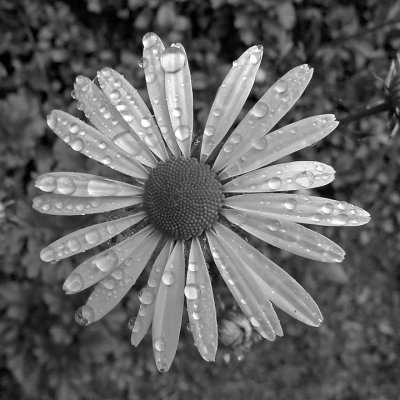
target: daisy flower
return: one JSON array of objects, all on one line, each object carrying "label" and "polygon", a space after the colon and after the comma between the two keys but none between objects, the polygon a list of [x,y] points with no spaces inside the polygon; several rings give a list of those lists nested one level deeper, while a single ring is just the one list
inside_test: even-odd
[{"label": "daisy flower", "polygon": [[56,215],[83,215],[125,209],[125,216],[79,230],[59,239],[42,250],[40,255],[43,261],[54,262],[88,250],[128,230],[130,234],[123,240],[79,264],[67,278],[63,287],[68,295],[95,286],[85,305],[77,309],[76,318],[81,325],[88,325],[100,319],[115,307],[135,283],[147,265],[150,270],[147,284],[139,293],[140,307],[132,331],[132,344],[137,346],[151,326],[155,361],[160,372],[169,370],[177,349],[185,299],[195,344],[204,360],[213,361],[217,350],[218,336],[215,305],[205,254],[208,249],[221,275],[244,314],[262,337],[272,341],[283,333],[272,303],[304,324],[319,326],[323,320],[320,310],[308,293],[282,269],[248,243],[238,231],[250,234],[272,245],[304,257],[324,262],[342,262],[345,252],[331,240],[299,224],[354,226],[368,223],[369,213],[345,202],[300,194],[282,192],[314,188],[330,183],[334,178],[334,168],[319,162],[293,162],[270,165],[279,159],[316,142],[332,132],[338,124],[331,114],[310,117],[269,132],[300,97],[311,79],[313,70],[304,65],[292,69],[272,86],[228,136],[229,131],[251,90],[262,58],[262,46],[252,46],[235,62],[219,89],[210,111],[199,147],[193,144],[193,96],[187,56],[181,43],[165,48],[157,34],[149,33],[143,37],[144,50],[142,63],[153,112],[149,110],[137,91],[116,71],[106,68],[97,73],[98,85],[83,76],[77,76],[73,96],[92,125],[62,111],[53,110],[48,117],[48,126],[71,148],[129,177],[129,183],[77,172],[51,172],[38,177],[35,185],[47,194],[34,198],[33,205],[38,212]]}]

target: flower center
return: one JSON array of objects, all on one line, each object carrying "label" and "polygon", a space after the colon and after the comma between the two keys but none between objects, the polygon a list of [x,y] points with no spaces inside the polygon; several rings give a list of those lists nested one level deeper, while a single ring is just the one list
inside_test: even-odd
[{"label": "flower center", "polygon": [[195,236],[199,236],[203,231],[211,228],[218,219],[219,212],[224,198],[221,185],[208,165],[199,162],[195,159],[175,158],[165,162],[161,162],[151,172],[145,184],[144,193],[144,207],[148,214],[149,220],[160,230],[174,239],[188,239]]}]

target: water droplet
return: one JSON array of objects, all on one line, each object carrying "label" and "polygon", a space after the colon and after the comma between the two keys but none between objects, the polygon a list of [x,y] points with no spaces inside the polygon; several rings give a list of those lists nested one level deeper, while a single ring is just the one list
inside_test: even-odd
[{"label": "water droplet", "polygon": [[135,317],[131,317],[128,321],[128,329],[131,331],[133,331],[134,327],[135,327],[136,319]]},{"label": "water droplet", "polygon": [[309,171],[304,171],[296,176],[295,181],[297,184],[305,188],[310,188],[314,182],[315,181],[315,177],[313,173]]},{"label": "water droplet", "polygon": [[84,142],[80,139],[74,139],[70,144],[71,148],[75,151],[82,151],[84,147]]},{"label": "water droplet", "polygon": [[338,214],[338,215],[333,217],[332,219],[332,223],[334,224],[341,225],[347,225],[349,222],[349,217],[345,214]]},{"label": "water droplet", "polygon": [[251,317],[250,320],[251,324],[255,327],[259,327],[260,326],[260,322],[254,317]]},{"label": "water droplet", "polygon": [[69,195],[76,191],[76,186],[74,182],[71,178],[67,177],[61,177],[57,179],[57,190],[59,194]]},{"label": "water droplet", "polygon": [[110,157],[105,157],[100,161],[105,165],[110,165],[112,161]]},{"label": "water droplet", "polygon": [[268,179],[267,184],[269,189],[273,190],[277,190],[281,187],[282,183],[282,180],[278,177],[272,177]]},{"label": "water droplet", "polygon": [[110,92],[109,96],[111,100],[115,100],[119,99],[121,95],[119,90],[117,89],[115,89]]},{"label": "water droplet", "polygon": [[213,126],[209,125],[207,126],[206,126],[204,131],[204,135],[209,136],[213,136],[215,133],[215,128]]},{"label": "water droplet", "polygon": [[198,285],[194,284],[187,284],[184,289],[184,293],[187,299],[190,300],[195,300],[199,298],[200,294],[200,289]]},{"label": "water droplet", "polygon": [[260,101],[253,107],[253,111],[252,109],[254,115],[259,118],[263,117],[267,114],[269,109],[267,104],[263,102]]},{"label": "water droplet", "polygon": [[111,276],[109,276],[100,281],[102,282],[101,283],[105,289],[110,290],[114,289],[116,285],[116,280]]},{"label": "water droplet", "polygon": [[181,117],[182,113],[182,110],[180,108],[176,108],[172,110],[172,116],[176,117],[177,118]]},{"label": "water droplet", "polygon": [[217,250],[213,250],[212,253],[212,255],[214,259],[220,259],[220,255],[218,251]]},{"label": "water droplet", "polygon": [[145,74],[145,79],[147,83],[151,83],[155,81],[156,77],[156,75],[154,73],[150,72]]},{"label": "water droplet", "polygon": [[81,246],[78,240],[74,238],[69,240],[68,239],[67,246],[73,253],[78,252],[81,248]]},{"label": "water droplet", "polygon": [[284,80],[280,79],[280,81],[279,79],[275,85],[275,90],[279,93],[284,93],[288,88],[288,83]]},{"label": "water droplet", "polygon": [[84,305],[77,310],[75,314],[75,319],[78,324],[84,326],[86,326],[90,324],[94,321],[95,317],[95,315],[94,311],[92,307],[88,305]]},{"label": "water droplet", "polygon": [[78,133],[80,129],[79,125],[75,123],[71,123],[69,126],[69,129],[70,133],[74,134]]},{"label": "water droplet", "polygon": [[334,205],[330,203],[326,203],[321,206],[321,208],[322,212],[326,214],[330,214],[332,213],[334,209]]},{"label": "water droplet", "polygon": [[229,153],[231,153],[233,150],[234,149],[234,145],[230,143],[226,143],[223,148],[224,152]]},{"label": "water droplet", "polygon": [[213,115],[216,117],[219,117],[221,114],[221,109],[217,108],[213,111]]},{"label": "water droplet", "polygon": [[263,137],[259,138],[253,142],[253,148],[254,148],[258,150],[262,150],[266,148],[267,146],[267,139],[264,135]]},{"label": "water droplet", "polygon": [[286,209],[290,210],[294,210],[296,208],[297,202],[294,198],[290,198],[285,201],[285,205]]},{"label": "water droplet", "polygon": [[312,215],[312,219],[317,222],[319,222],[323,220],[323,215],[319,213],[316,213]]},{"label": "water droplet", "polygon": [[165,343],[164,339],[160,338],[159,338],[155,340],[154,341],[154,349],[160,352],[164,351],[165,347]]},{"label": "water droplet", "polygon": [[262,47],[260,46],[258,46],[256,51],[251,54],[249,58],[249,62],[254,65],[260,62],[261,57],[262,55],[261,51]]},{"label": "water droplet", "polygon": [[271,231],[277,231],[281,228],[281,224],[279,220],[272,220],[267,224],[267,228]]},{"label": "water droplet", "polygon": [[144,48],[147,49],[152,47],[156,45],[158,41],[158,37],[155,33],[151,32],[144,34],[142,41]]},{"label": "water droplet", "polygon": [[174,133],[176,138],[181,141],[183,141],[189,138],[191,131],[189,127],[187,126],[182,125],[177,127]]},{"label": "water droplet", "polygon": [[167,365],[166,361],[160,361],[162,360],[158,361],[157,366],[160,372],[167,372],[168,370],[168,363]]},{"label": "water droplet", "polygon": [[185,54],[183,50],[174,46],[165,49],[161,57],[161,64],[165,71],[169,73],[173,73],[177,72],[182,69],[185,63],[186,59]]},{"label": "water droplet", "polygon": [[38,188],[43,191],[47,192],[51,192],[55,190],[56,188],[56,178],[52,176],[48,175],[47,175],[40,177],[36,180],[35,185]]},{"label": "water droplet", "polygon": [[175,281],[175,277],[173,272],[169,271],[165,271],[163,274],[162,278],[162,282],[166,285],[168,286],[173,285]]},{"label": "water droplet", "polygon": [[149,128],[151,125],[150,119],[149,117],[145,117],[141,119],[141,126],[144,128]]},{"label": "water droplet", "polygon": [[149,287],[143,287],[139,293],[139,298],[140,302],[147,305],[152,303],[154,299],[154,294],[153,290]]},{"label": "water droplet", "polygon": [[49,248],[45,248],[41,250],[40,254],[40,258],[45,262],[50,262],[54,260],[55,259],[55,255],[54,251]]},{"label": "water droplet", "polygon": [[140,59],[139,59],[138,63],[139,67],[144,69],[147,68],[148,64],[148,62],[147,58],[142,58]]},{"label": "water droplet", "polygon": [[200,320],[200,314],[197,312],[193,312],[192,315],[193,320],[197,321]]},{"label": "water droplet", "polygon": [[117,255],[114,251],[110,251],[106,253],[98,256],[93,260],[94,265],[101,271],[104,272],[108,272],[117,267],[119,263],[119,259]]},{"label": "water droplet", "polygon": [[85,238],[88,243],[92,245],[97,243],[100,242],[101,238],[100,232],[94,229],[86,233]]},{"label": "water droplet", "polygon": [[194,272],[198,271],[198,265],[194,262],[189,262],[188,267],[189,271]]}]

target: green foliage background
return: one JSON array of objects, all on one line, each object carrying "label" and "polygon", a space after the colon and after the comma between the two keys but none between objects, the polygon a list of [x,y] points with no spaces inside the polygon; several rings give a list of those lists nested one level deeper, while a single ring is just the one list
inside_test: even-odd
[{"label": "green foliage background", "polygon": [[[291,159],[313,159],[331,164],[337,171],[337,178],[332,185],[315,193],[356,204],[371,212],[373,221],[363,228],[320,229],[347,250],[347,257],[343,265],[324,265],[266,247],[264,251],[302,283],[319,304],[326,321],[319,330],[307,327],[280,312],[285,336],[273,343],[263,341],[255,345],[242,361],[224,362],[222,348],[215,364],[206,364],[196,352],[190,334],[183,328],[177,356],[170,372],[163,374],[157,372],[152,359],[151,341],[148,336],[137,350],[131,346],[126,322],[137,310],[137,293],[133,290],[126,300],[99,323],[83,329],[74,322],[74,310],[85,301],[87,294],[65,297],[61,288],[64,279],[82,257],[47,265],[39,259],[39,249],[60,236],[94,221],[92,217],[68,218],[39,215],[31,209],[35,176],[52,170],[103,173],[102,167],[67,148],[46,126],[46,115],[55,107],[79,115],[69,95],[76,75],[81,74],[91,77],[103,66],[114,67],[139,89],[144,89],[143,71],[138,65],[142,49],[141,38],[148,31],[156,31],[167,44],[178,41],[184,43],[189,56],[195,93],[196,130],[200,131],[216,91],[232,62],[251,44],[264,45],[264,57],[255,86],[245,108],[249,108],[279,76],[298,64],[307,63],[315,68],[314,78],[299,103],[284,119],[284,123],[320,113],[335,113],[339,118],[381,98],[382,86],[374,75],[385,77],[390,61],[400,46],[400,7],[397,1],[259,0],[182,0],[178,1],[144,0],[0,0],[0,399],[84,400],[145,399],[349,399],[399,400],[398,378],[400,374],[398,344],[400,295],[399,252],[400,248],[399,137],[389,138],[386,115],[378,115],[338,129],[323,142],[295,154]],[[212,283],[224,293],[223,284],[216,274]]]}]

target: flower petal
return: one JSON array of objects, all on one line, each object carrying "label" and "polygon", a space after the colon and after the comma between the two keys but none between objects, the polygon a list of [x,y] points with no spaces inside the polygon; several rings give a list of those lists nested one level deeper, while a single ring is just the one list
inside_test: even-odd
[{"label": "flower petal", "polygon": [[40,254],[41,259],[46,262],[51,262],[66,258],[76,254],[84,252],[114,237],[125,230],[141,221],[147,215],[143,212],[136,213],[137,214],[116,220],[108,221],[78,230],[59,239],[43,249]]},{"label": "flower petal", "polygon": [[224,193],[265,192],[271,192],[307,189],[323,186],[333,181],[335,176],[335,170],[330,166],[322,163],[309,161],[300,161],[274,165],[262,168],[255,171],[249,172],[226,183],[223,187]]},{"label": "flower petal", "polygon": [[335,129],[339,124],[335,119],[334,114],[326,114],[307,118],[286,126],[253,141],[250,148],[242,154],[240,159],[230,163],[220,175],[222,179],[230,177],[247,172],[271,163],[285,156],[309,146],[325,137]]},{"label": "flower petal", "polygon": [[152,167],[156,166],[156,161],[153,155],[147,147],[141,140],[137,138],[121,115],[111,103],[102,90],[92,81],[86,77],[82,76],[78,76],[74,85],[73,97],[78,100],[77,108],[85,113],[85,115],[96,128],[117,145],[145,165]]},{"label": "flower petal", "polygon": [[179,148],[176,141],[170,119],[166,97],[165,82],[165,73],[160,60],[161,56],[165,49],[165,48],[160,38],[154,33],[151,32],[144,35],[143,40],[143,65],[148,93],[157,122],[164,139],[172,153],[177,158],[180,154]]},{"label": "flower petal", "polygon": [[[63,284],[63,288],[67,294],[73,294],[82,291],[103,279],[111,273],[116,271],[117,267],[124,263],[128,265],[133,262],[133,253],[138,249],[142,247],[154,229],[152,226],[147,226],[135,234],[119,243],[89,258],[79,265],[72,271]],[[117,276],[120,275],[117,271]]]},{"label": "flower petal", "polygon": [[262,57],[262,46],[253,46],[244,52],[234,63],[219,89],[210,111],[204,131],[200,159],[204,163],[209,156],[224,137],[237,117],[245,102],[250,92],[255,80],[256,74],[259,68]]},{"label": "flower petal", "polygon": [[231,209],[223,209],[222,213],[229,221],[237,225],[249,233],[270,244],[279,248],[304,257],[315,260],[325,262],[343,262],[345,251],[336,244],[321,234],[290,221],[286,221],[273,218],[255,213],[239,211]]},{"label": "flower petal", "polygon": [[309,69],[307,65],[302,65],[291,70],[275,83],[253,107],[236,128],[225,143],[214,164],[213,168],[215,172],[219,171],[231,163],[235,161],[253,145],[254,141],[263,137],[290,109],[299,98],[307,86],[312,76],[313,69]]},{"label": "flower petal", "polygon": [[207,361],[215,361],[215,357],[218,344],[218,334],[215,303],[210,278],[207,267],[198,238],[193,237],[189,257],[185,289],[184,291],[186,299],[191,330],[195,344],[203,358]]},{"label": "flower petal", "polygon": [[224,205],[239,210],[252,212],[258,214],[259,216],[264,215],[286,221],[292,221],[306,224],[310,224],[330,226],[356,226],[366,224],[370,219],[369,213],[364,210],[343,201],[338,201],[319,197],[303,195],[274,193],[258,194],[247,194],[235,196],[225,199]]},{"label": "flower petal", "polygon": [[132,330],[131,341],[132,345],[136,346],[140,343],[150,326],[154,315],[155,300],[164,270],[171,253],[173,245],[173,240],[169,239],[157,257],[153,265],[149,276],[147,285],[139,292],[139,298],[141,302],[137,317]]},{"label": "flower petal", "polygon": [[317,305],[311,297],[291,276],[248,243],[222,224],[217,222],[214,227],[215,231],[215,236],[224,240],[224,244],[230,248],[227,254],[233,254],[244,262],[254,272],[253,277],[265,281],[262,285],[264,291],[264,295],[274,304],[293,317],[311,326],[319,326],[322,321],[322,316]]},{"label": "flower petal", "polygon": [[129,196],[142,195],[144,191],[142,187],[137,186],[126,183],[113,180],[94,175],[74,172],[53,172],[44,174],[43,174],[36,179],[35,186],[43,191],[61,195],[66,195],[76,197],[101,197],[116,196],[120,197],[125,196]]},{"label": "flower petal", "polygon": [[170,47],[165,49],[161,57],[161,64],[165,72],[165,88],[169,113],[174,134],[178,145],[182,153],[186,158],[190,157],[191,144],[193,129],[193,99],[192,86],[187,56],[182,44],[175,44]]},{"label": "flower petal", "polygon": [[168,158],[164,143],[158,128],[148,108],[136,89],[120,74],[111,68],[105,68],[98,72],[98,79],[102,89],[110,101],[122,116],[129,126],[136,134],[147,146],[151,151],[164,161]]},{"label": "flower petal", "polygon": [[180,239],[176,244],[165,267],[156,299],[152,327],[153,349],[156,364],[159,371],[164,372],[168,371],[175,356],[178,344],[182,319],[184,296],[185,266],[184,257],[184,242]]},{"label": "flower petal", "polygon": [[[113,309],[123,298],[134,284],[146,265],[155,249],[162,236],[156,229],[152,234],[149,235],[139,248],[135,251],[135,255],[130,259],[126,260],[108,276],[98,283],[88,299],[85,305],[79,309],[76,314],[76,319],[86,325],[96,321],[100,319]],[[82,314],[82,308],[93,317],[84,321],[80,319]]]},{"label": "flower petal", "polygon": [[71,197],[63,195],[59,195],[50,193],[33,198],[33,208],[38,211],[45,214],[60,215],[81,215],[101,213],[135,205],[143,203],[143,196],[138,196],[116,197],[111,196],[102,198],[102,197],[91,198],[85,197]]},{"label": "flower petal", "polygon": [[247,279],[248,277],[244,272],[243,266],[244,262],[235,251],[229,250],[220,232],[214,233],[211,229],[206,233],[213,258],[226,284],[243,312],[261,336],[269,340],[275,340],[276,334],[272,324],[263,310],[259,301],[259,298],[255,295],[257,287],[251,286],[253,282]]},{"label": "flower petal", "polygon": [[69,114],[59,110],[53,110],[49,115],[47,121],[50,128],[66,143],[74,150],[79,152],[111,168],[131,176],[142,179],[147,178],[148,174],[147,170],[138,162],[126,152],[112,142],[96,129],[90,126],[79,119]]}]

